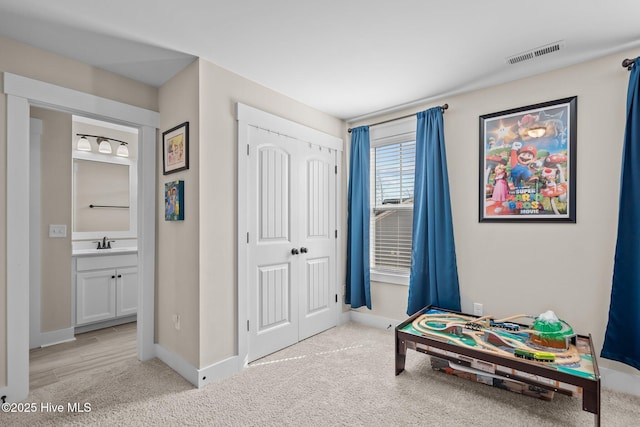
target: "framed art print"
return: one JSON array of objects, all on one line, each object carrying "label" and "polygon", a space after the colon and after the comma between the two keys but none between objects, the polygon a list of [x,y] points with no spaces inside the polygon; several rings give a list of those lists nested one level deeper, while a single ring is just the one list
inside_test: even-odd
[{"label": "framed art print", "polygon": [[479,201],[479,222],[576,222],[576,149],[577,97],[566,98],[480,116]]},{"label": "framed art print", "polygon": [[162,143],[163,149],[163,174],[165,175],[187,169],[189,168],[189,123],[185,122],[163,133]]},{"label": "framed art print", "polygon": [[179,221],[184,220],[184,181],[179,180],[165,183],[165,221]]}]

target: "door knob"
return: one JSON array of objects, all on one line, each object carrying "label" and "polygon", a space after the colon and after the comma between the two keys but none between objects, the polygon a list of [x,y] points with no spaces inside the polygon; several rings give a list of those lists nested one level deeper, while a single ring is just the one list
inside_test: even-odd
[{"label": "door knob", "polygon": [[301,247],[300,250],[301,253],[307,253],[308,251],[308,249],[304,247]]},{"label": "door knob", "polygon": [[291,248],[291,253],[292,255],[296,255],[299,254],[299,250],[297,248],[293,248],[292,250]]}]

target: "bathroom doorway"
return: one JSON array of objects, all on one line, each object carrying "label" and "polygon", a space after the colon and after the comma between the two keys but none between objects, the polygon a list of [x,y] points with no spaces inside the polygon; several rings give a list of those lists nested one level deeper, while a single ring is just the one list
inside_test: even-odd
[{"label": "bathroom doorway", "polygon": [[86,366],[102,345],[101,355],[116,351],[109,359],[109,363],[136,356],[136,323],[138,287],[137,240],[137,155],[138,129],[33,106],[30,110],[31,122],[30,207],[31,265],[30,294],[30,384],[43,386],[73,373],[78,359]]},{"label": "bathroom doorway", "polygon": [[70,113],[81,113],[89,117],[135,127],[139,130],[139,153],[137,164],[140,171],[138,185],[138,200],[142,201],[137,212],[139,284],[138,288],[137,343],[136,349],[138,360],[148,360],[156,355],[153,340],[154,304],[155,238],[155,153],[159,113],[4,72],[4,90],[7,102],[7,205],[11,207],[7,213],[7,245],[13,249],[7,253],[7,383],[4,393],[14,402],[27,398],[29,389],[29,287],[24,285],[29,282],[31,264],[30,257],[30,240],[23,237],[30,234],[30,220],[29,185],[30,177],[29,114],[32,106]]}]

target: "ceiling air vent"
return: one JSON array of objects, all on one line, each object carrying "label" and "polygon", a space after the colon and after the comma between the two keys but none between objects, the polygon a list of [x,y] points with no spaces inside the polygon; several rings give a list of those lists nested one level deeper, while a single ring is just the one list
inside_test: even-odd
[{"label": "ceiling air vent", "polygon": [[544,55],[559,51],[560,49],[564,47],[564,41],[557,42],[535,48],[506,58],[507,64],[515,64],[526,61],[531,60]]}]

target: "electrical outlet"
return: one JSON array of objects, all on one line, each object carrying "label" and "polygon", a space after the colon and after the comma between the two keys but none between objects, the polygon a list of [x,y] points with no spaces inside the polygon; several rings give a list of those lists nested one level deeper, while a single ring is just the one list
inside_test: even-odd
[{"label": "electrical outlet", "polygon": [[180,315],[178,314],[174,314],[172,317],[173,322],[176,330],[180,330]]},{"label": "electrical outlet", "polygon": [[66,238],[67,234],[67,229],[66,225],[60,225],[50,224],[49,227],[49,237],[52,238]]},{"label": "electrical outlet", "polygon": [[474,315],[478,316],[482,316],[483,314],[483,304],[479,303],[474,303],[473,306]]}]

